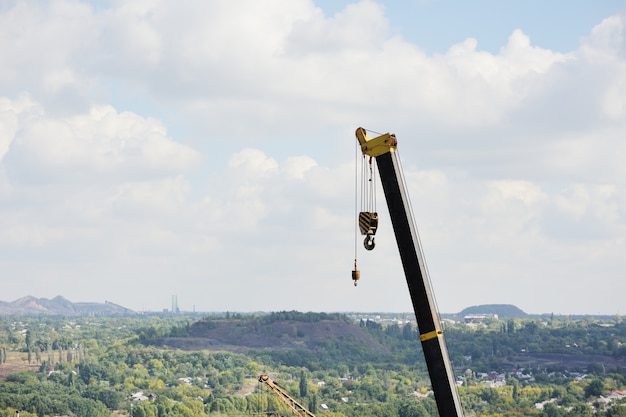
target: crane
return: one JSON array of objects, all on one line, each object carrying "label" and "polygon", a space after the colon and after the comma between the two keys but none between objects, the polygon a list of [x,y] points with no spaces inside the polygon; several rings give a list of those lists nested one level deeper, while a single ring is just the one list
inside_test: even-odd
[{"label": "crane", "polygon": [[298,402],[279,386],[266,374],[261,374],[258,379],[263,383],[286,405],[299,417],[316,417],[312,412],[307,409]]},{"label": "crane", "polygon": [[[403,174],[396,151],[397,141],[395,134],[388,133],[370,138],[364,128],[359,127],[356,131],[356,137],[364,156],[375,159],[388,208],[416,319],[421,342],[430,379],[440,417],[462,417],[463,413],[452,367],[450,362],[442,328],[436,308],[435,301],[417,232],[413,219],[407,190],[404,183]],[[352,273],[353,280],[359,279],[361,274],[356,267]],[[366,249],[371,250],[366,237]],[[376,227],[378,219],[376,214]],[[360,220],[365,216],[360,215]]]}]

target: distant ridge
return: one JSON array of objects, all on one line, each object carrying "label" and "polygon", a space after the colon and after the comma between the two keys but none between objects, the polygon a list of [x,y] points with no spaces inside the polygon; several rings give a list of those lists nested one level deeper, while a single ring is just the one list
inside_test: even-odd
[{"label": "distant ridge", "polygon": [[500,318],[524,318],[529,317],[529,315],[517,307],[513,305],[507,304],[487,304],[481,305],[468,307],[463,310],[458,315],[463,316],[475,314],[496,314]]},{"label": "distant ridge", "polygon": [[103,303],[96,303],[82,302],[74,303],[61,296],[57,296],[53,299],[41,298],[37,298],[29,295],[11,302],[0,301],[0,314],[23,316],[45,315],[54,316],[87,316],[91,315],[110,316],[125,316],[138,314],[132,310],[122,306],[106,301]]}]

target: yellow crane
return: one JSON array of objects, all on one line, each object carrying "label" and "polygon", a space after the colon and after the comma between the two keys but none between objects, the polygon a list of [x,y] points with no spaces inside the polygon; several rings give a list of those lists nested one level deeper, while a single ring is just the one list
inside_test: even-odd
[{"label": "yellow crane", "polygon": [[283,389],[279,386],[266,374],[261,374],[258,379],[258,380],[266,385],[270,391],[271,391],[287,406],[299,417],[316,417],[314,414],[303,406],[293,398]]}]

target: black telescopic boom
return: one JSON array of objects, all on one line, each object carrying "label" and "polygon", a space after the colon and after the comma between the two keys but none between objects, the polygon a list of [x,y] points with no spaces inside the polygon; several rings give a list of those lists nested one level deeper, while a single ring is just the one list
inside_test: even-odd
[{"label": "black telescopic boom", "polygon": [[443,335],[435,302],[417,233],[412,216],[408,196],[396,152],[394,148],[390,151],[376,156],[377,165],[402,263],[408,286],[416,318],[421,341],[432,386],[440,417],[462,417],[463,413],[448,353]]}]

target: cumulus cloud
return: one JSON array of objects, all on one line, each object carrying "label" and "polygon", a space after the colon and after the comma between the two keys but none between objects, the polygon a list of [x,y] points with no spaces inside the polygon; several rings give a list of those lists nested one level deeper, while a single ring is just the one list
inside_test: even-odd
[{"label": "cumulus cloud", "polygon": [[278,165],[276,161],[271,158],[268,158],[262,151],[255,149],[245,149],[231,156],[228,166],[238,173],[243,173],[246,177],[259,178],[275,175],[278,171]]},{"label": "cumulus cloud", "polygon": [[175,142],[167,136],[166,128],[157,120],[144,118],[130,112],[119,113],[109,106],[92,107],[89,113],[63,118],[48,117],[44,115],[36,118],[30,117],[28,121],[16,131],[3,160],[9,175],[16,181],[64,183],[73,182],[92,183],[151,178],[185,172],[197,166],[200,161],[198,152]]},{"label": "cumulus cloud", "polygon": [[311,158],[307,156],[294,156],[288,158],[285,162],[282,170],[288,178],[303,179],[308,171],[317,166],[316,161]]},{"label": "cumulus cloud", "polygon": [[[141,301],[156,310],[174,292],[200,309],[235,310],[274,309],[263,300],[274,296],[277,286],[290,294],[309,294],[306,305],[283,299],[276,308],[316,310],[410,309],[401,271],[381,189],[378,194],[381,223],[375,256],[363,258],[364,281],[356,294],[348,276],[359,241],[354,237],[354,130],[358,125],[397,133],[408,186],[436,289],[445,287],[440,304],[445,312],[481,302],[514,303],[533,312],[545,312],[552,304],[533,293],[540,284],[548,296],[557,294],[567,276],[572,304],[558,304],[563,312],[574,312],[592,275],[598,283],[616,285],[623,263],[626,197],[623,132],[626,127],[626,67],[624,15],[609,16],[590,31],[575,50],[558,53],[514,27],[498,52],[481,51],[478,39],[468,38],[435,55],[395,33],[382,4],[369,0],[354,2],[330,17],[308,0],[223,2],[113,1],[97,5],[77,0],[49,2],[14,2],[0,8],[0,47],[5,58],[0,66],[0,211],[0,267],[16,278],[6,293],[17,299],[31,288],[44,288],[81,301],[101,295],[138,309],[134,295],[149,286],[155,300]],[[595,309],[614,308],[620,300],[603,300]],[[94,292],[86,295],[80,282],[87,275]],[[45,287],[37,287],[38,277],[49,279]],[[128,287],[130,296],[110,289]]]}]

